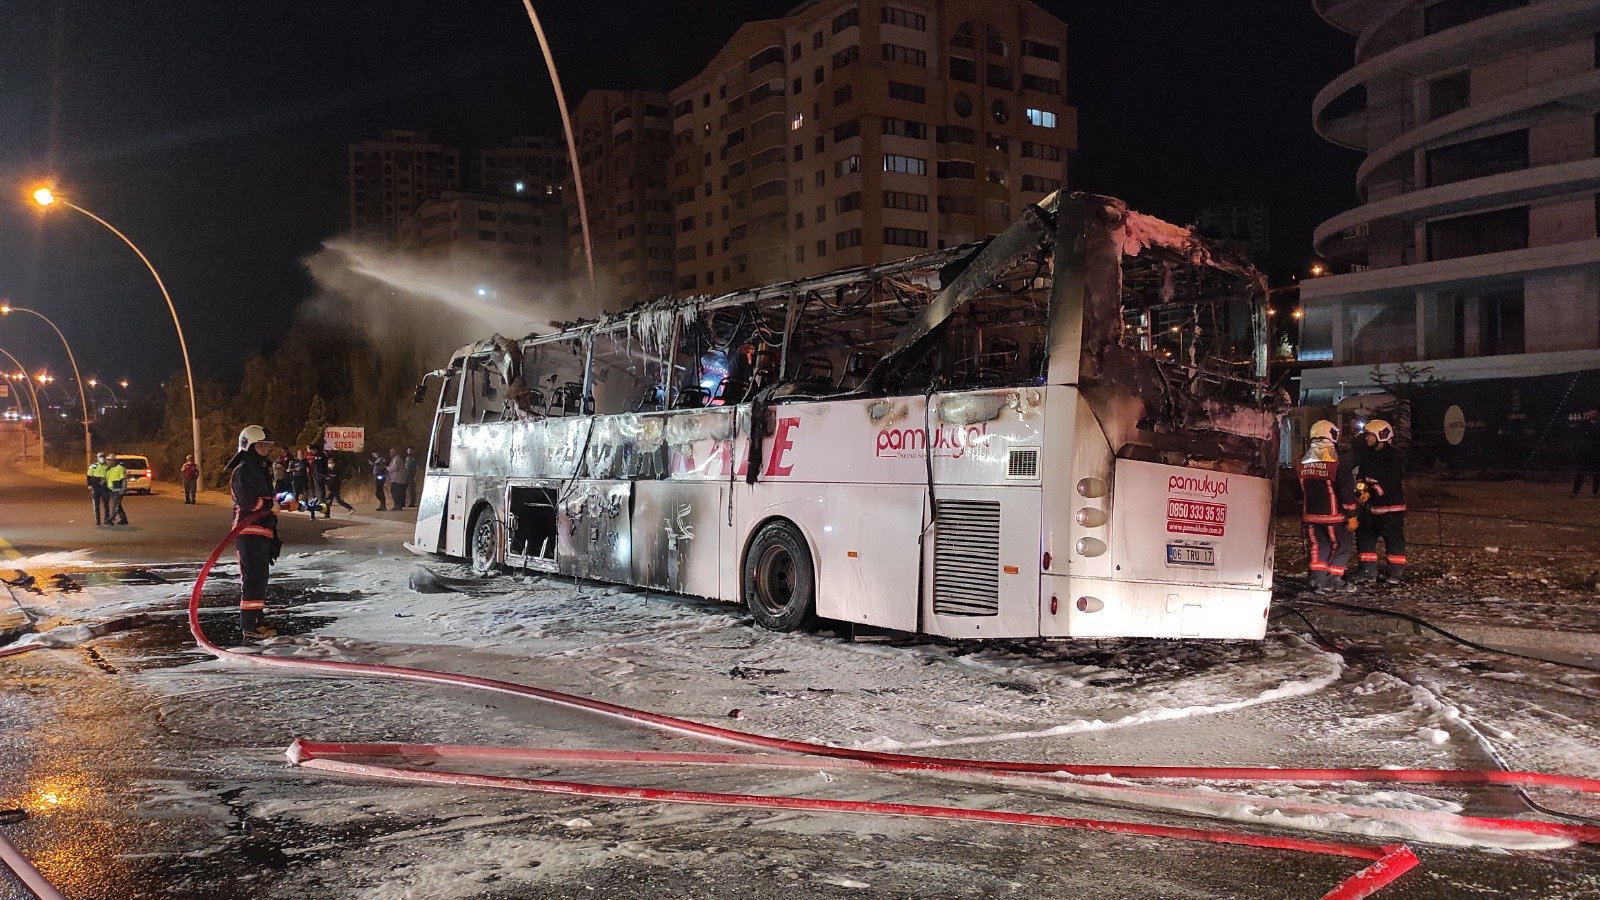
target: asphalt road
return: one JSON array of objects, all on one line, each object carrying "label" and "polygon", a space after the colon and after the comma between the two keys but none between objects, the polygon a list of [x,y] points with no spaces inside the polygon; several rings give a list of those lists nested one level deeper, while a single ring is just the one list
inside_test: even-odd
[{"label": "asphalt road", "polygon": [[[129,526],[95,526],[91,496],[83,482],[71,483],[39,473],[37,462],[21,465],[15,459],[19,446],[15,434],[0,430],[0,537],[24,558],[54,552],[85,550],[131,563],[162,563],[203,558],[230,527],[231,509],[222,493],[203,494],[196,505],[183,504],[181,483],[159,479],[152,495],[128,495],[123,499]],[[332,522],[298,515],[280,517],[280,533],[287,547],[317,542]],[[403,523],[408,512],[381,514],[358,507],[358,514]]]},{"label": "asphalt road", "polygon": [[[100,562],[147,568],[173,584],[146,626],[69,648],[0,659],[0,806],[27,809],[26,821],[0,827],[73,900],[145,898],[326,897],[420,898],[627,897],[795,898],[1056,896],[1106,898],[1316,897],[1357,868],[1346,859],[1074,832],[1069,835],[955,823],[927,827],[735,810],[691,811],[572,797],[394,785],[290,768],[282,752],[294,736],[562,746],[632,746],[638,734],[531,701],[379,681],[264,674],[212,661],[193,647],[181,611],[194,568],[226,530],[230,511],[217,503],[187,506],[169,485],[130,501],[128,528],[95,528],[83,487],[15,470],[0,438],[0,535],[22,556],[88,549]],[[1576,898],[1600,896],[1595,851],[1499,854],[1419,846],[1426,867],[1378,896],[1402,900],[1489,896]],[[1155,723],[1136,732],[1089,733],[1073,746],[1089,758],[1120,759],[1130,741],[1194,748],[1222,733],[1288,745],[1312,722],[1370,715],[1349,692],[1324,692],[1217,716]],[[343,616],[338,607],[388,603],[380,592],[336,592],[312,571],[275,579],[268,597],[275,621],[289,637],[305,635]],[[429,623],[419,620],[403,657],[407,664],[538,682],[575,665],[562,654],[517,657],[428,644]],[[356,537],[324,536],[327,524],[287,515],[282,525],[289,553],[337,548],[350,559],[395,553],[406,532],[401,513],[394,527],[364,527]],[[236,581],[221,572],[208,586],[201,624],[221,644],[237,642]],[[1529,698],[1571,720],[1589,717],[1587,682],[1543,698],[1498,680],[1496,705],[1528,706]],[[995,797],[940,783],[935,790],[887,796],[909,802],[996,803]],[[1067,816],[1139,818],[1139,813],[1053,798],[1038,809]],[[26,900],[28,894],[0,872],[0,900]],[[534,892],[515,876],[535,868],[552,875]],[[312,649],[361,654],[364,650],[311,641]],[[1450,676],[1480,690],[1477,670]],[[118,591],[115,581],[89,585],[89,593]],[[706,787],[697,772],[682,787]],[[704,749],[668,740],[664,748]]]}]

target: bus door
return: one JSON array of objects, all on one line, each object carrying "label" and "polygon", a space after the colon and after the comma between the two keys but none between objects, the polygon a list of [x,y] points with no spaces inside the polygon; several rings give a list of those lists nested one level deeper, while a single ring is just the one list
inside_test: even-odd
[{"label": "bus door", "polygon": [[[459,374],[462,360],[457,357],[447,369],[434,373],[442,379],[424,470],[413,540],[415,548],[428,552],[441,552],[445,549],[447,517],[446,509],[450,480],[450,454],[456,424],[460,385]],[[419,397],[424,393],[425,383],[418,388]]]}]

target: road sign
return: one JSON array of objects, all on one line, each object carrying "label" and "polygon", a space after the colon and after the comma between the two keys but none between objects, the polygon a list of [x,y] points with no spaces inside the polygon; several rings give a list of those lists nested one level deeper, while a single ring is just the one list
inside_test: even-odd
[{"label": "road sign", "polygon": [[325,449],[332,451],[358,452],[364,449],[364,426],[330,426],[325,429],[324,444]]}]

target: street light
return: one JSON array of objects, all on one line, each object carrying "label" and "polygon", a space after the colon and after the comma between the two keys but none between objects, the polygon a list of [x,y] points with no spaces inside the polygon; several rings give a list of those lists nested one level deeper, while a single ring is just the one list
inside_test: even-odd
[{"label": "street light", "polygon": [[32,309],[15,306],[7,302],[0,302],[0,316],[10,316],[13,312],[28,313],[45,322],[55,332],[65,348],[72,368],[80,397],[80,407],[85,443],[85,468],[92,464],[93,456],[89,414],[83,381],[75,360],[75,356],[69,344],[60,330],[51,319]]},{"label": "street light", "polygon": [[185,370],[191,413],[192,447],[193,459],[197,466],[201,463],[201,447],[194,379],[184,334],[171,297],[161,277],[149,259],[130,238],[104,219],[67,199],[48,186],[38,186],[31,194],[33,201],[42,208],[47,209],[57,203],[83,214],[108,229],[133,250],[151,273],[169,308],[178,337]]},{"label": "street light", "polygon": [[4,355],[18,370],[17,374],[6,376],[14,383],[20,382],[27,385],[30,397],[34,406],[35,422],[38,427],[40,448],[40,464],[44,466],[45,452],[45,441],[43,424],[44,416],[32,379],[26,374],[26,369],[15,356],[0,348],[0,354]]}]

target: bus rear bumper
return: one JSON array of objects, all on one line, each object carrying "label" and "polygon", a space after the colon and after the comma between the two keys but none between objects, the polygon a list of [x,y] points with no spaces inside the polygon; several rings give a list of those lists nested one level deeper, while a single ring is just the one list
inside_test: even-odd
[{"label": "bus rear bumper", "polygon": [[1271,588],[1206,586],[1167,582],[1126,581],[1046,575],[1042,577],[1040,636],[1089,638],[1132,637],[1260,640],[1264,637],[1272,596]]}]

